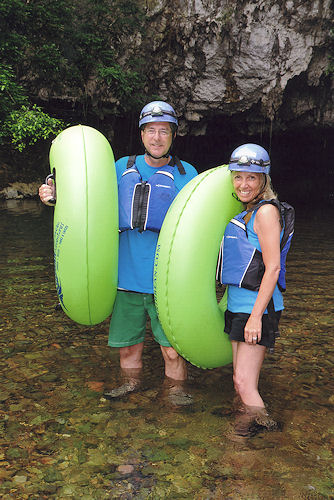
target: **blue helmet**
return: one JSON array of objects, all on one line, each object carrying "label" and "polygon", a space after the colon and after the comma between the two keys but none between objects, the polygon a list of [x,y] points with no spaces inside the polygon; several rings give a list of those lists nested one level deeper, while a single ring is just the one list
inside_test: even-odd
[{"label": "blue helmet", "polygon": [[238,147],[232,152],[231,157],[229,163],[228,169],[232,171],[255,172],[260,173],[269,174],[270,170],[270,158],[268,152],[262,147],[256,144],[248,143],[250,144],[245,144]]},{"label": "blue helmet", "polygon": [[175,111],[172,106],[167,103],[163,101],[153,101],[144,106],[140,114],[139,121],[139,128],[143,125],[148,123],[155,122],[169,122],[173,124],[177,127],[178,123],[177,117]]}]

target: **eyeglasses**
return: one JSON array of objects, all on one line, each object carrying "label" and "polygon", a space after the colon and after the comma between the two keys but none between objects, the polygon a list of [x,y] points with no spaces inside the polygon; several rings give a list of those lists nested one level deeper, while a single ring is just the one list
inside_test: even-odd
[{"label": "eyeglasses", "polygon": [[145,127],[144,132],[149,136],[153,137],[156,133],[160,136],[162,137],[166,137],[170,135],[171,133],[171,131],[166,129],[158,129],[147,127]]}]

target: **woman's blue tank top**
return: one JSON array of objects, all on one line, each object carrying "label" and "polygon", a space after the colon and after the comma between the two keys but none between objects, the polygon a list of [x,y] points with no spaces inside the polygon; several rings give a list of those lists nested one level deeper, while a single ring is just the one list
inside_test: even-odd
[{"label": "woman's blue tank top", "polygon": [[[257,297],[258,292],[235,286],[229,284],[228,289],[228,295],[227,308],[229,311],[234,313],[239,312],[251,314]],[[261,249],[257,235],[254,230],[254,221],[257,210],[252,213],[252,215],[247,225],[247,231],[249,242],[261,252]],[[275,311],[284,310],[283,298],[282,294],[276,285],[273,295],[274,307],[275,305]],[[283,229],[281,233],[281,239],[283,234]],[[266,309],[265,313],[267,313]]]}]

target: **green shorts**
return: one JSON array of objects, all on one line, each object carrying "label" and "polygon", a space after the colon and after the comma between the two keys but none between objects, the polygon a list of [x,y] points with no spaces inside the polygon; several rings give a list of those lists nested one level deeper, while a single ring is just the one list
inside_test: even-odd
[{"label": "green shorts", "polygon": [[158,319],[156,308],[154,302],[154,298],[153,294],[122,291],[118,290],[110,323],[108,345],[112,347],[124,347],[138,344],[144,341],[148,316],[150,317],[151,327],[155,339],[161,346],[170,347],[171,345],[165,335]]}]

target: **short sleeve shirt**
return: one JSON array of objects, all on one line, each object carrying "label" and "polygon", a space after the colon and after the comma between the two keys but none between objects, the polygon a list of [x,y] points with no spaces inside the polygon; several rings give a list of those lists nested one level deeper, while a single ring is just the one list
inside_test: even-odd
[{"label": "short sleeve shirt", "polygon": [[[140,233],[137,228],[120,233],[119,252],[118,287],[121,289],[144,293],[153,293],[153,272],[155,253],[159,234],[149,230],[144,231]],[[177,191],[180,191],[191,179],[197,175],[196,169],[189,163],[182,161],[186,173],[182,176],[175,165],[174,170],[174,180]],[[156,168],[151,166],[146,163],[144,154],[136,157],[136,166],[143,180],[146,181],[155,173]],[[126,168],[129,157],[123,157],[116,162],[116,170],[118,183]]]}]

